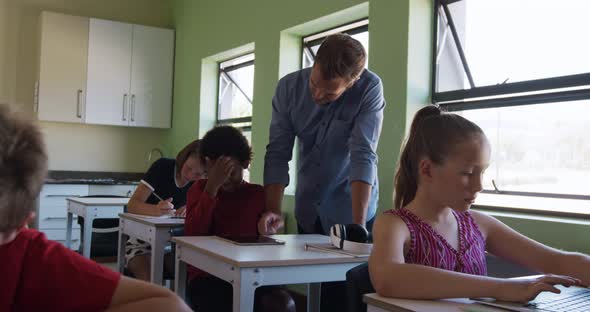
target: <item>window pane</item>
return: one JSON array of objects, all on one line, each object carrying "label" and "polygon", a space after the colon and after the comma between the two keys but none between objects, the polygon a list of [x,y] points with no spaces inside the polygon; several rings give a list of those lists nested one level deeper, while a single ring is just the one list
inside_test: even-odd
[{"label": "window pane", "polygon": [[[241,63],[236,63],[234,59],[220,64],[219,85],[219,94],[218,119],[223,119],[247,117],[252,115],[252,106],[251,101],[253,96],[254,74],[254,63],[244,66],[240,66],[244,61],[244,57],[240,57]],[[253,59],[253,53],[250,58],[245,59],[246,62],[251,62]]]},{"label": "window pane", "polygon": [[587,183],[590,172],[590,142],[588,118],[590,114],[590,100],[583,101],[471,110],[459,113],[480,125],[490,140],[492,147],[492,162],[484,177],[484,189],[493,190],[491,181],[493,178],[501,191],[516,191],[546,193],[590,195],[590,188]]},{"label": "window pane", "polygon": [[[368,49],[369,45],[368,44],[369,36],[368,32],[363,32],[350,36],[361,42],[367,54],[367,60],[366,58],[365,68],[368,68],[368,55],[369,51]],[[303,64],[302,68],[307,68],[312,66],[314,62],[311,56],[308,52],[304,50],[303,55],[303,60],[302,64]],[[313,51],[314,55],[316,55],[318,50],[319,50],[320,44],[318,44],[311,47],[312,52]]]},{"label": "window pane", "polygon": [[[251,130],[245,130],[244,129],[243,134],[247,139],[251,147],[251,144],[252,140],[251,139],[251,134],[252,134]],[[248,168],[249,169],[245,169],[243,173],[243,179],[248,182],[250,182],[250,169]]]},{"label": "window pane", "polygon": [[[590,72],[590,40],[584,40],[584,30],[590,29],[590,20],[586,17],[590,9],[590,1],[584,0],[492,0],[465,0],[450,4],[449,9],[457,28],[462,46],[476,86],[484,86],[552,77]],[[449,30],[443,45],[444,19],[439,13],[439,44],[443,50],[437,60],[437,92],[469,88],[453,39]]]},{"label": "window pane", "polygon": [[[303,39],[304,43],[309,42],[315,42],[326,37],[331,34],[338,33],[354,33],[350,36],[361,42],[367,54],[367,60],[365,66],[366,69],[368,66],[369,42],[369,35],[368,30],[357,33],[356,34],[354,30],[358,31],[364,27],[368,26],[368,20],[363,20],[347,25],[343,26],[307,37]],[[313,66],[314,60],[312,54],[311,55],[304,46],[302,56],[302,68],[307,68]],[[321,43],[321,42],[309,47],[313,51],[313,55],[316,55]]]}]

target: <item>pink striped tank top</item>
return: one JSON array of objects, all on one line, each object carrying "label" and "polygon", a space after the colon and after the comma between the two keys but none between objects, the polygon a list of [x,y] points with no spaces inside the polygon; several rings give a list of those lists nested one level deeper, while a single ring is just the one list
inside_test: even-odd
[{"label": "pink striped tank top", "polygon": [[476,275],[487,275],[487,270],[485,254],[485,240],[471,214],[467,212],[462,213],[453,211],[459,227],[459,250],[454,249],[449,243],[428,224],[424,222],[407,209],[403,208],[397,210],[393,209],[385,212],[399,216],[406,224],[409,230],[411,237],[410,247],[405,257],[405,262],[408,263],[425,265],[442,269]]}]

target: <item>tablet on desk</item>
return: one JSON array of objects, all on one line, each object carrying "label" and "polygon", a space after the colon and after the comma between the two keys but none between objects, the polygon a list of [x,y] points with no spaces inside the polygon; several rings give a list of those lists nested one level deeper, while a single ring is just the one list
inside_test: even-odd
[{"label": "tablet on desk", "polygon": [[252,245],[284,245],[285,241],[280,240],[272,238],[267,236],[260,235],[258,236],[216,236],[219,238],[237,245],[247,246]]}]

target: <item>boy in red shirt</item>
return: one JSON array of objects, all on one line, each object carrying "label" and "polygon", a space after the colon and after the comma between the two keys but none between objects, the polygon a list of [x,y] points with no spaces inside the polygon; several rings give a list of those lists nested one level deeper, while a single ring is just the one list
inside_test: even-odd
[{"label": "boy in red shirt", "polygon": [[[265,199],[264,188],[260,185],[247,183],[243,179],[243,172],[250,164],[252,153],[247,140],[239,130],[230,126],[220,126],[212,129],[201,139],[200,155],[209,179],[196,181],[187,194],[187,212],[185,224],[185,235],[192,236],[210,235],[225,236],[253,236],[264,233],[264,229],[257,229],[258,220],[265,210]],[[232,311],[232,285],[218,278],[190,266],[188,292],[193,306],[198,312],[220,311]],[[257,288],[255,295],[255,311],[295,312],[295,303],[288,293],[279,287],[265,286]],[[279,221],[279,217],[275,215],[272,219]]]},{"label": "boy in red shirt", "polygon": [[0,105],[0,298],[0,311],[135,311],[139,310],[154,311],[189,311],[188,307],[170,291],[157,286],[123,277],[107,268],[86,259],[56,242],[48,241],[43,233],[28,228],[27,224],[33,219],[37,198],[46,176],[47,158],[41,133],[35,124],[10,112],[6,105]]}]

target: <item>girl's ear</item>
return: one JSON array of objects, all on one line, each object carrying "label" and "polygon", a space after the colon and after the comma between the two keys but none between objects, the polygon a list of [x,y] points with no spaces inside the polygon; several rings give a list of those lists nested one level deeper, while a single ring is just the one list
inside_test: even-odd
[{"label": "girl's ear", "polygon": [[428,158],[423,158],[419,161],[418,166],[418,174],[420,178],[419,180],[422,180],[432,178],[432,176],[433,162]]}]

